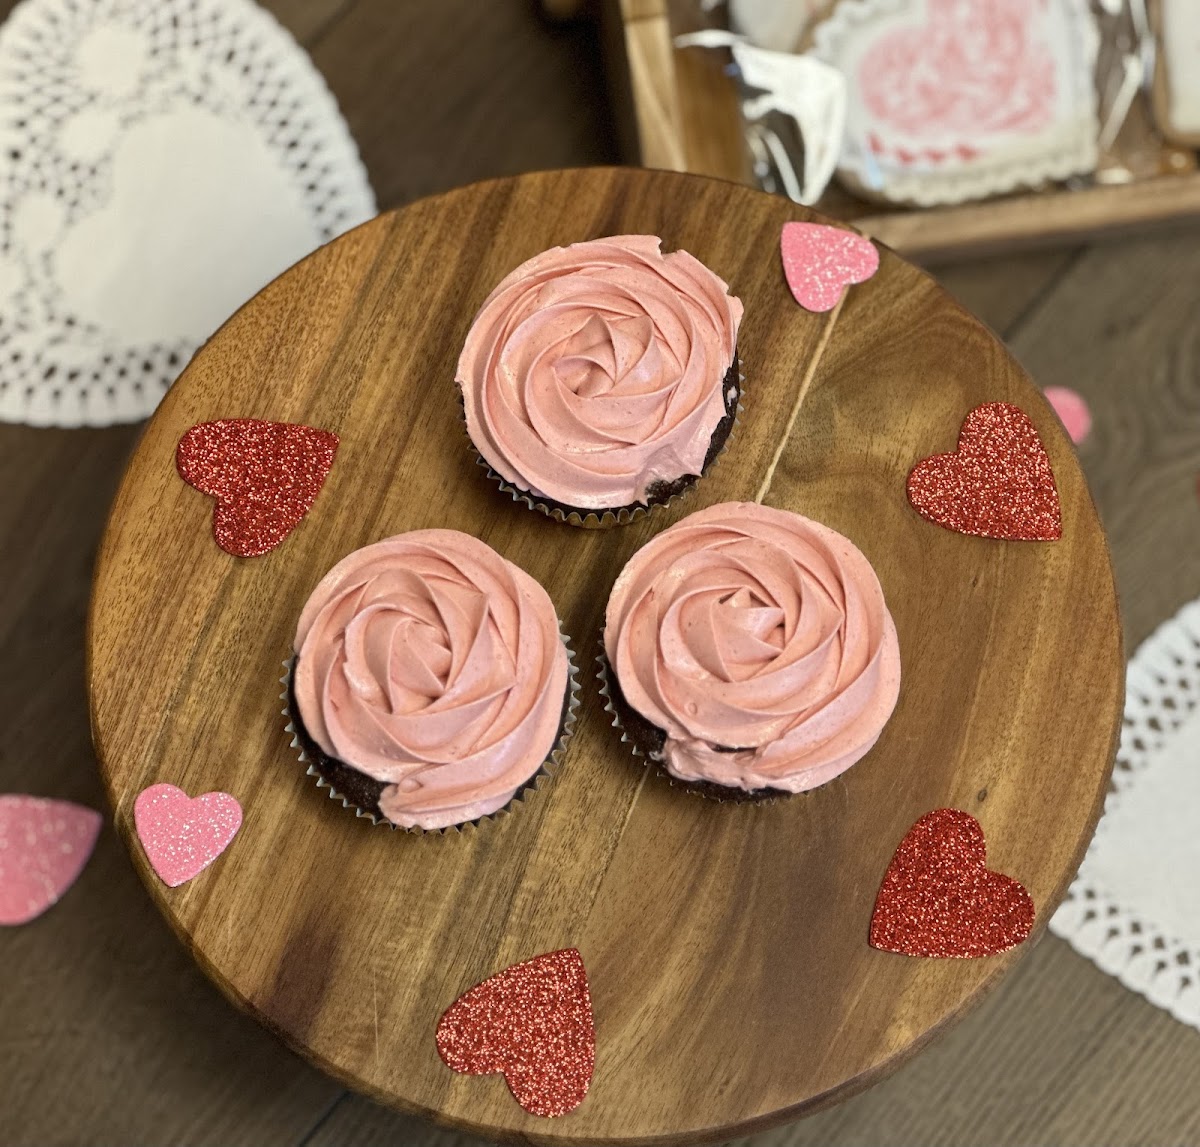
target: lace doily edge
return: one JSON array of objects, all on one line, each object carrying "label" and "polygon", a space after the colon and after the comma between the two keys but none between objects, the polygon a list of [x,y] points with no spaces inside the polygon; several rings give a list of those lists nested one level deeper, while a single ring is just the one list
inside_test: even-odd
[{"label": "lace doily edge", "polygon": [[[1141,951],[1131,951],[1127,935],[1109,936],[1111,918],[1104,909],[1111,906],[1121,912],[1119,907],[1097,893],[1094,899],[1074,898],[1063,903],[1051,918],[1048,926],[1051,933],[1070,944],[1073,949],[1130,990],[1170,1014],[1177,1020],[1200,1031],[1200,986],[1194,978],[1189,986],[1180,988],[1156,966],[1160,960],[1170,969],[1184,947],[1177,943],[1168,943],[1164,949],[1153,948],[1155,933],[1151,930],[1143,934]],[[1089,908],[1097,913],[1090,920],[1086,918]]]},{"label": "lace doily edge", "polygon": [[[1153,924],[1139,919],[1108,895],[1095,881],[1091,873],[1097,844],[1105,838],[1104,817],[1065,899],[1048,922],[1050,931],[1123,985],[1183,1023],[1200,1030],[1200,952]],[[1118,757],[1118,765],[1105,804],[1105,815],[1121,801],[1123,794],[1149,762],[1150,751],[1135,744],[1153,712],[1151,683],[1158,680],[1155,667],[1170,659],[1179,668],[1178,646],[1184,642],[1200,650],[1200,599],[1189,602],[1161,624],[1139,646],[1128,664],[1124,727]],[[1169,725],[1175,729],[1187,717],[1177,709]],[[1200,687],[1200,663],[1191,662],[1196,683]]]}]

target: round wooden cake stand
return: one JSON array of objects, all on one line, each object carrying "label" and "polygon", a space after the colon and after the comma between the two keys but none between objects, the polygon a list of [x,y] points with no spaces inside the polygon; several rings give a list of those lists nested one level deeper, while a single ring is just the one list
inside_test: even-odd
[{"label": "round wooden cake stand", "polygon": [[[1000,342],[920,271],[884,249],[880,271],[828,316],[797,307],[783,281],[778,246],[782,223],[814,216],[784,199],[683,174],[602,169],[537,174],[474,185],[384,215],[313,254],[244,306],[197,355],[149,424],[120,488],[100,554],[91,617],[89,686],[96,745],[119,828],[158,906],[222,991],[321,1067],[370,1096],[489,1138],[560,1144],[692,1143],[724,1140],[798,1116],[880,1079],[976,1002],[1028,948],[981,960],[918,959],[875,951],[866,943],[874,898],[893,850],[916,818],[943,805],[970,811],[987,831],[990,866],[1021,879],[1036,901],[1039,936],[1077,867],[1102,805],[1122,709],[1123,658],[1107,545],[1071,446],[1047,404]],[[898,629],[904,673],[899,706],[875,749],[848,773],[815,792],[764,806],[721,804],[682,793],[635,762],[608,721],[593,672],[599,629],[611,583],[628,558],[656,532],[711,502],[757,499],[816,518],[855,540],[877,569]],[[320,577],[349,550],[405,530],[448,526],[476,535],[540,579],[553,597],[583,667],[581,723],[559,776],[510,815],[459,834],[412,836],[357,819],[307,777],[284,732],[278,681],[301,606]],[[474,312],[497,281],[520,262],[550,246],[628,232],[652,233],[702,259],[744,300],[745,410],[724,454],[691,496],[627,526],[600,532],[557,523],[508,500],[477,466],[464,432],[453,375]],[[440,1062],[433,1036],[441,1012],[469,987],[515,961],[571,945],[582,951],[593,993],[598,1057],[590,1095],[576,1111],[551,1121],[523,1113],[500,1078],[456,1075]],[[311,513],[274,552],[240,560],[218,549],[211,534],[212,503],[175,473],[175,444],[195,422],[250,416],[332,429],[342,437],[335,465]],[[906,502],[905,477],[917,459],[954,448],[964,414],[989,399],[1018,403],[1034,420],[1050,454],[1062,501],[1063,539],[1052,543],[1001,542],[954,534],[919,517]],[[154,782],[233,793],[245,808],[243,828],[225,853],[192,882],[170,890],[151,871],[132,829],[135,796]]]}]

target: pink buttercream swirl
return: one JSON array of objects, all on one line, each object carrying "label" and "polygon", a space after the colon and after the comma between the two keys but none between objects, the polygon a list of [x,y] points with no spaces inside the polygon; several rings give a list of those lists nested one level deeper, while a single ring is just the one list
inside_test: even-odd
[{"label": "pink buttercream swirl", "polygon": [[901,671],[897,635],[877,577],[864,555],[844,536],[802,516],[752,503],[725,503],[692,514],[639,549],[616,581],[606,609],[605,651],[627,704],[666,734],[662,763],[677,778],[751,790],[767,788],[798,792],[823,784],[854,764],[875,744],[897,701]]},{"label": "pink buttercream swirl", "polygon": [[568,659],[552,602],[539,582],[477,539],[457,531],[432,529],[398,535],[350,553],[321,580],[303,609],[296,632],[295,700],[310,737],[329,755],[385,784],[379,808],[390,821],[402,827],[439,828],[485,816],[504,806],[547,759],[558,739],[568,681]]},{"label": "pink buttercream swirl", "polygon": [[544,251],[512,271],[485,300],[470,329],[457,368],[471,439],[484,459],[511,485],[571,507],[600,510],[646,502],[650,486],[701,473],[713,435],[727,411],[723,381],[733,362],[743,304],[728,294],[726,284],[686,251],[662,254],[658,237],[629,234]]}]

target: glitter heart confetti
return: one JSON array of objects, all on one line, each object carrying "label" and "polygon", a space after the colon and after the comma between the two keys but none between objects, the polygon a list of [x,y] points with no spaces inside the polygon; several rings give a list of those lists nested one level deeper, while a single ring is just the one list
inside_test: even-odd
[{"label": "glitter heart confetti", "polygon": [[547,1118],[563,1115],[578,1106],[587,1094],[594,1068],[595,1036],[589,987],[581,954],[574,948],[548,953],[509,967],[466,992],[443,1015],[436,1030],[436,1044],[442,1060],[454,1071],[470,1074],[503,1074],[513,1096],[526,1112]]},{"label": "glitter heart confetti", "polygon": [[1018,407],[997,401],[978,406],[965,417],[955,453],[935,455],[915,464],[907,480],[907,494],[915,511],[938,525],[964,534],[1009,540],[1046,541],[1060,539],[1062,532],[1060,502],[1049,458],[1033,423]]},{"label": "glitter heart confetti", "polygon": [[878,270],[880,259],[878,250],[869,239],[846,229],[812,223],[790,222],[783,225],[780,248],[786,281],[797,302],[808,311],[819,313],[827,312],[837,305],[847,287],[869,280]]},{"label": "glitter heart confetti", "polygon": [[1044,395],[1058,416],[1073,443],[1079,445],[1089,436],[1092,424],[1092,416],[1086,400],[1078,392],[1066,387],[1051,386],[1044,389]]},{"label": "glitter heart confetti", "polygon": [[35,919],[57,902],[74,883],[92,854],[102,821],[98,812],[71,802],[16,794],[0,795],[0,925],[19,925]]},{"label": "glitter heart confetti", "polygon": [[1036,916],[1032,898],[1017,880],[987,869],[985,836],[979,822],[965,811],[943,808],[924,815],[907,833],[895,853],[881,885],[870,926],[870,945],[876,949],[912,956],[939,958],[972,958],[993,955],[1018,945],[1028,937]]},{"label": "glitter heart confetti", "polygon": [[195,425],[184,434],[176,450],[177,471],[188,484],[217,500],[213,516],[213,534],[220,547],[235,556],[250,557],[267,553],[283,541],[313,505],[330,470],[340,439],[332,432],[301,425],[250,419],[224,419]]},{"label": "glitter heart confetti", "polygon": [[151,865],[162,880],[170,887],[175,887],[193,878],[210,865],[227,847],[242,825],[242,810],[238,801],[226,792],[210,792],[191,799],[177,786],[161,783],[144,789],[135,800],[134,815],[136,832]]}]

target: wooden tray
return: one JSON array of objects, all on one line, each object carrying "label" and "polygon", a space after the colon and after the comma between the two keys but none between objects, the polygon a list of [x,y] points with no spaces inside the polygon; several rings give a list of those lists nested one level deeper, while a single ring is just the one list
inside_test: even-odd
[{"label": "wooden tray", "polygon": [[[1029,947],[975,962],[912,959],[871,950],[866,941],[875,892],[895,846],[919,815],[948,804],[977,814],[989,835],[991,862],[1031,889],[1040,934],[1075,871],[1102,804],[1122,711],[1123,663],[1114,589],[1105,540],[1072,448],[1047,404],[1003,346],[924,274],[886,250],[879,273],[828,316],[800,310],[784,286],[776,244],[783,222],[815,216],[785,200],[731,184],[661,171],[589,169],[488,182],[422,201],[368,223],[304,260],[244,307],[199,352],[150,422],[122,483],[100,551],[90,623],[89,688],[95,739],[117,826],[161,911],[221,990],[323,1068],[371,1096],[490,1138],[577,1145],[723,1141],[799,1115],[878,1080],[979,999]],[[756,496],[815,517],[854,538],[877,568],[898,628],[905,676],[899,706],[874,751],[840,778],[815,792],[764,806],[718,804],[678,792],[635,762],[608,721],[593,674],[601,616],[615,574],[646,539],[693,509]],[[278,680],[301,605],[324,572],[351,549],[404,530],[438,525],[478,535],[546,584],[586,669],[579,729],[559,776],[512,815],[458,835],[413,837],[358,820],[306,777],[284,732]],[[746,409],[724,455],[690,498],[625,527],[593,532],[556,523],[507,499],[476,464],[462,428],[453,371],[472,316],[492,286],[519,262],[552,245],[628,231],[654,233],[702,258],[745,300]],[[438,1016],[463,990],[513,961],[572,944],[583,952],[593,991],[599,1052],[592,1091],[577,1111],[551,1122],[523,1114],[499,1077],[460,1077],[440,1063],[433,1039]],[[312,513],[276,551],[242,561],[219,551],[211,536],[211,502],[177,477],[173,451],[188,426],[224,415],[283,419],[337,430],[341,451]],[[905,474],[921,456],[953,447],[963,414],[984,399],[1019,402],[1040,428],[1059,480],[1065,534],[1054,544],[1004,543],[956,535],[925,522],[906,504]],[[242,832],[210,869],[175,890],[156,880],[133,834],[133,802],[144,786],[165,780],[194,793],[223,788],[244,805]]]},{"label": "wooden tray", "polygon": [[[693,172],[754,184],[742,130],[737,85],[725,71],[728,53],[700,48],[675,49],[674,35],[693,28],[679,12],[686,5],[675,0],[598,0],[605,50],[624,156],[647,167]],[[855,226],[904,254],[927,263],[1152,229],[1200,217],[1200,172],[1191,171],[1075,190],[1057,188],[958,206],[917,210],[890,209],[854,198],[834,184],[820,204],[820,209]]]}]

